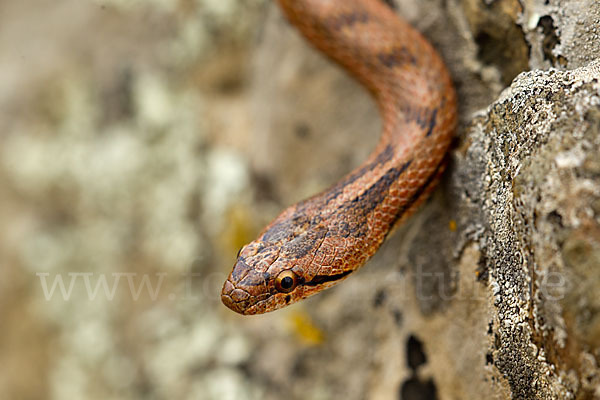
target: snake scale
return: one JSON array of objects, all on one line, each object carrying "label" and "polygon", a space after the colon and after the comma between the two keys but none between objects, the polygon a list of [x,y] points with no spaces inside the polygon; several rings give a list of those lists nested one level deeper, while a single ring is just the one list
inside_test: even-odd
[{"label": "snake scale", "polygon": [[456,95],[448,72],[439,55],[421,34],[400,18],[381,0],[277,0],[286,17],[316,48],[339,64],[369,91],[377,103],[383,123],[383,130],[378,144],[366,161],[327,190],[287,208],[262,231],[257,239],[242,248],[232,271],[223,286],[221,299],[226,306],[240,314],[260,314],[278,309],[310,296],[339,282],[363,265],[377,250],[393,228],[399,224],[423,202],[436,185],[444,169],[447,152],[457,120]]}]

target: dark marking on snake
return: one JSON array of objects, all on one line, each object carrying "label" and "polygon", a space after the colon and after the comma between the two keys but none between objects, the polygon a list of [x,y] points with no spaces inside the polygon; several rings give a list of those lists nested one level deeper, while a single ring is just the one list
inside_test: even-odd
[{"label": "dark marking on snake", "polygon": [[379,205],[380,205],[383,200],[386,196],[388,191],[391,186],[410,165],[413,160],[409,160],[399,168],[391,168],[380,178],[376,182],[360,195],[351,201],[352,207],[361,207],[365,214],[369,213]]},{"label": "dark marking on snake", "polygon": [[361,194],[349,202],[342,205],[337,211],[346,213],[352,217],[340,222],[335,226],[330,228],[326,237],[342,236],[340,237],[364,237],[368,232],[367,224],[362,223],[366,217],[371,212],[384,201],[391,186],[410,165],[412,161],[411,159],[398,168],[391,168],[372,185]]},{"label": "dark marking on snake", "polygon": [[[369,172],[391,160],[394,155],[394,147],[389,143],[374,159],[371,163],[365,165],[352,173],[337,183],[327,191],[327,196],[321,199],[320,200],[319,204],[326,205],[335,200],[338,196],[342,194],[345,187],[353,183]],[[306,209],[314,206],[313,199],[308,199],[297,204],[296,214],[300,216],[304,214]],[[315,223],[317,221],[311,221],[311,223]]]},{"label": "dark marking on snake", "polygon": [[345,272],[337,274],[331,275],[316,275],[312,280],[305,283],[304,284],[304,285],[309,286],[313,286],[320,285],[324,283],[329,282],[336,281],[345,277],[351,273],[353,271],[345,271]]},{"label": "dark marking on snake", "polygon": [[438,110],[439,109],[435,108],[432,113],[429,122],[429,124],[427,132],[425,136],[428,137],[432,133],[435,126],[437,112]]},{"label": "dark marking on snake", "polygon": [[369,21],[369,14],[362,10],[356,10],[356,11],[345,13],[340,14],[340,15],[330,19],[330,23],[334,30],[339,30],[345,27],[350,27],[356,24],[361,23],[365,23]]},{"label": "dark marking on snake", "polygon": [[393,0],[380,0],[394,11],[396,9],[396,5],[394,4]]},{"label": "dark marking on snake", "polygon": [[318,226],[310,229],[301,235],[288,242],[283,246],[282,251],[287,255],[292,255],[296,258],[301,258],[305,256],[326,236],[327,230],[324,226]]},{"label": "dark marking on snake", "polygon": [[407,122],[414,122],[422,129],[426,131],[425,137],[430,135],[433,131],[435,125],[438,109],[437,107],[432,109],[428,107],[417,106],[409,104],[404,104],[399,106]]},{"label": "dark marking on snake", "polygon": [[409,63],[416,66],[416,60],[414,56],[404,46],[399,48],[393,48],[392,51],[379,53],[377,56],[379,60],[382,64],[388,68],[393,68],[404,65]]},{"label": "dark marking on snake", "polygon": [[296,232],[298,227],[307,226],[310,220],[304,215],[298,212],[294,217],[290,219],[286,219],[278,223],[273,226],[263,234],[262,240],[266,242],[278,242],[283,240],[292,237],[293,233]]},{"label": "dark marking on snake", "polygon": [[269,277],[268,273],[257,272],[256,270],[250,270],[244,278],[239,283],[247,287],[250,286],[259,286],[264,285]]},{"label": "dark marking on snake", "polygon": [[251,269],[252,271],[252,268],[246,263],[244,258],[243,257],[239,257],[236,263],[237,268],[235,268],[232,274],[232,276],[235,280],[239,280],[246,276]]},{"label": "dark marking on snake", "polygon": [[387,145],[384,150],[380,152],[372,162],[364,166],[351,174],[333,187],[333,190],[330,192],[331,198],[328,197],[325,204],[334,199],[341,194],[343,190],[346,186],[351,184],[362,177],[365,173],[369,172],[391,160],[394,154],[394,149],[391,145]]}]

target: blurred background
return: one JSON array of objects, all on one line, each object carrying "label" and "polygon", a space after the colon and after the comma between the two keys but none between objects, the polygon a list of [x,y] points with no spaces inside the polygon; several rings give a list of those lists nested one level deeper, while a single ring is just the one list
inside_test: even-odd
[{"label": "blurred background", "polygon": [[[239,317],[220,304],[219,291],[240,246],[250,240],[283,206],[324,187],[360,161],[371,148],[337,150],[335,160],[315,163],[341,144],[356,141],[352,132],[339,138],[323,134],[315,138],[312,129],[319,117],[310,115],[327,103],[327,90],[347,91],[345,76],[331,68],[338,81],[320,78],[308,86],[323,100],[293,116],[273,143],[267,133],[270,114],[302,101],[293,89],[302,85],[302,74],[314,75],[325,62],[307,50],[314,61],[301,72],[284,44],[264,38],[265,30],[287,29],[278,12],[263,0],[190,0],[0,1],[0,265],[3,277],[0,281],[0,399],[244,399],[279,398],[296,393],[297,398],[331,398],[332,393],[316,385],[295,390],[284,370],[301,367],[291,364],[291,355],[320,345],[324,339],[322,330],[300,309],[254,318]],[[351,110],[377,118],[371,103],[357,88],[349,84],[362,106]],[[267,100],[281,88],[270,83],[274,69],[284,80],[289,99]],[[279,181],[267,172],[274,168],[281,169]],[[324,151],[314,155],[314,143],[323,143]],[[323,112],[335,112],[338,106],[330,103]],[[376,141],[378,126],[367,127]],[[359,122],[340,123],[355,126],[355,133],[362,129]],[[288,37],[302,43],[290,29]]]},{"label": "blurred background", "polygon": [[[438,379],[452,386],[453,376],[443,363],[429,365],[420,341],[410,333],[423,327],[422,313],[443,306],[443,299],[417,304],[406,284],[404,266],[411,255],[402,245],[402,237],[417,238],[418,225],[440,217],[430,213],[395,236],[357,278],[310,300],[269,315],[241,317],[222,306],[218,293],[239,249],[285,206],[326,187],[363,160],[376,143],[380,126],[375,107],[359,87],[310,48],[290,28],[269,0],[48,0],[20,1],[0,0],[0,6],[0,358],[0,399],[314,399],[413,398],[436,398],[436,388],[431,380],[416,378],[417,368],[439,368]],[[395,2],[401,12],[440,47],[454,70],[459,88],[470,91],[462,106],[462,116],[486,105],[522,68],[509,72],[477,64],[470,73],[460,63],[467,54],[477,54],[469,37],[452,34],[441,0]],[[427,321],[427,332],[444,348],[449,329],[440,318]],[[395,285],[402,298],[393,301],[377,287]],[[462,363],[482,362],[483,354],[462,353]],[[467,307],[464,312],[480,322],[483,311]],[[527,61],[509,53],[507,68]],[[476,382],[469,390],[482,393]],[[484,333],[486,326],[472,327]]]}]

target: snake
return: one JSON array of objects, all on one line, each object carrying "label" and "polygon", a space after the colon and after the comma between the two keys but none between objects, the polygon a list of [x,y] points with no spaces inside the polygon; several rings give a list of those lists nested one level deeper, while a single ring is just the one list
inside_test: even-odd
[{"label": "snake", "polygon": [[401,224],[426,200],[440,180],[447,164],[449,149],[457,122],[457,99],[450,74],[440,56],[424,36],[399,16],[382,0],[276,0],[287,19],[315,47],[339,65],[365,87],[377,104],[382,123],[382,133],[375,148],[365,161],[326,190],[287,208],[262,230],[258,238],[241,248],[234,265],[222,288],[221,297],[223,304],[235,312],[246,315],[260,314],[276,310],[311,296],[340,282],[362,266],[372,257],[392,231]]}]

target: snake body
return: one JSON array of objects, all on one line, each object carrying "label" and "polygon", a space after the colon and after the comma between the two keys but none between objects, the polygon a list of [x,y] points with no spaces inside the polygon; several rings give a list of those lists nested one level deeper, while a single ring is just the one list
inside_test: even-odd
[{"label": "snake body", "polygon": [[383,122],[383,131],[378,145],[366,161],[327,190],[287,208],[261,232],[258,238],[241,249],[233,269],[223,287],[221,299],[227,307],[242,314],[257,314],[275,310],[310,296],[341,281],[365,263],[377,250],[393,228],[409,215],[424,201],[435,186],[445,166],[445,158],[456,123],[456,95],[448,72],[438,54],[422,35],[401,19],[380,0],[277,0],[288,20],[316,47],[343,67],[369,90],[378,105]]}]

